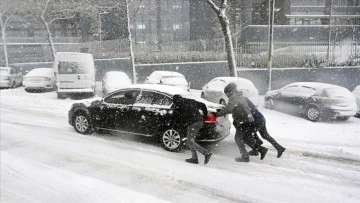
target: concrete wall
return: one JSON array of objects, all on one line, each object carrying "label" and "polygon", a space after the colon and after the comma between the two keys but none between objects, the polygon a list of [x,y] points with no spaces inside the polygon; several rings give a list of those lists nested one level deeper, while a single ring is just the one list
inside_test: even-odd
[{"label": "concrete wall", "polygon": [[[351,92],[355,86],[360,85],[360,67],[330,67],[328,68],[274,68],[272,71],[272,89],[277,89],[293,82],[307,81],[316,82],[321,82],[339,85],[348,88]],[[222,76],[229,76],[229,72],[227,62],[222,61],[220,62],[203,62],[181,63],[157,64],[140,64],[136,65],[137,82],[142,83],[150,73],[156,70],[163,70],[176,71],[182,73],[191,83],[191,88],[196,89],[201,89],[203,85],[215,77]],[[129,59],[111,59],[107,60],[95,60],[96,72],[96,80],[100,82],[102,78],[107,71],[115,70],[122,71],[128,74],[129,77],[132,78],[132,71]],[[259,69],[237,68],[238,77],[246,78],[252,81],[258,89],[260,94],[265,94],[268,87],[268,75],[269,71],[266,69]],[[52,63],[33,63],[29,64],[11,64],[12,67],[20,68],[24,71],[39,67],[52,67]]]}]

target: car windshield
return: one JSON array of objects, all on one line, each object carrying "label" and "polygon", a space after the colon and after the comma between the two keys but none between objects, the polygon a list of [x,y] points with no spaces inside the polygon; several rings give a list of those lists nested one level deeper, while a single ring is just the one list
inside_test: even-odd
[{"label": "car windshield", "polygon": [[91,71],[91,69],[87,67],[92,67],[91,63],[89,62],[59,62],[58,67],[59,74],[89,74]]}]

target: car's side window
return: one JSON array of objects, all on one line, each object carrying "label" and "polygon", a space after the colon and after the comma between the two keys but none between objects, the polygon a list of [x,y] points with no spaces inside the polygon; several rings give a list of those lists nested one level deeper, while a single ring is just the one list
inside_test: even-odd
[{"label": "car's side window", "polygon": [[14,69],[10,69],[10,74],[13,75],[14,73]]},{"label": "car's side window", "polygon": [[128,105],[133,104],[136,100],[137,95],[139,94],[139,90],[126,90],[128,91],[124,91],[118,92],[107,97],[104,100],[105,103],[115,104],[119,104]]},{"label": "car's side window", "polygon": [[170,97],[160,93],[149,91],[145,91],[143,90],[137,102],[136,103],[142,104],[159,105],[167,106],[171,105],[172,101],[172,100]]},{"label": "car's side window", "polygon": [[316,90],[317,89],[311,88],[313,87],[302,86],[298,89],[297,93],[299,96],[308,97],[309,97],[315,94]]},{"label": "car's side window", "polygon": [[289,95],[296,95],[298,90],[298,86],[291,86],[287,87],[281,90],[281,94],[284,95],[288,96]]},{"label": "car's side window", "polygon": [[225,82],[221,80],[215,80],[211,82],[210,82],[209,86],[214,88],[219,87],[219,88],[225,86]]}]

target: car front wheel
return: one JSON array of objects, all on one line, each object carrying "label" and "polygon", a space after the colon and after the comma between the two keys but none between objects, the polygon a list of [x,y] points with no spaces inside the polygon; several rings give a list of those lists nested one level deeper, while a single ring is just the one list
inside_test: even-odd
[{"label": "car front wheel", "polygon": [[320,110],[315,106],[310,106],[307,108],[306,115],[307,119],[314,122],[318,121],[320,118]]},{"label": "car front wheel", "polygon": [[161,134],[160,139],[161,137],[161,142],[165,150],[173,152],[176,152],[181,150],[184,144],[183,137],[178,130],[172,129],[165,129]]},{"label": "car front wheel", "polygon": [[84,113],[80,112],[80,113],[75,114],[73,118],[74,126],[75,130],[79,133],[84,134],[88,134],[92,133],[92,127],[88,116]]}]

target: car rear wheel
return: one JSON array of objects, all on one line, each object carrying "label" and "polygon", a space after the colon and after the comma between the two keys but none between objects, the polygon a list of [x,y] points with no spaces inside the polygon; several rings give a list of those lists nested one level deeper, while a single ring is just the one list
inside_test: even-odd
[{"label": "car rear wheel", "polygon": [[342,117],[338,117],[337,120],[344,121],[346,121],[350,119],[350,117],[348,116],[340,116]]},{"label": "car rear wheel", "polygon": [[184,144],[183,137],[179,131],[174,129],[167,129],[163,131],[162,132],[160,138],[161,138],[161,142],[165,150],[173,152],[176,152],[181,150]]},{"label": "car rear wheel", "polygon": [[73,118],[74,126],[75,130],[79,133],[84,134],[88,134],[92,133],[92,127],[89,118],[85,113],[80,112],[76,114],[75,114]]},{"label": "car rear wheel", "polygon": [[265,100],[265,108],[272,110],[273,110],[275,106],[274,101],[272,98],[268,98],[270,99]]},{"label": "car rear wheel", "polygon": [[201,92],[201,98],[205,98],[204,92]]},{"label": "car rear wheel", "polygon": [[320,118],[320,111],[317,107],[312,105],[313,106],[309,106],[307,109],[306,114],[307,119],[314,122],[318,121]]},{"label": "car rear wheel", "polygon": [[16,86],[16,82],[14,80],[11,87],[11,88],[15,88]]}]

